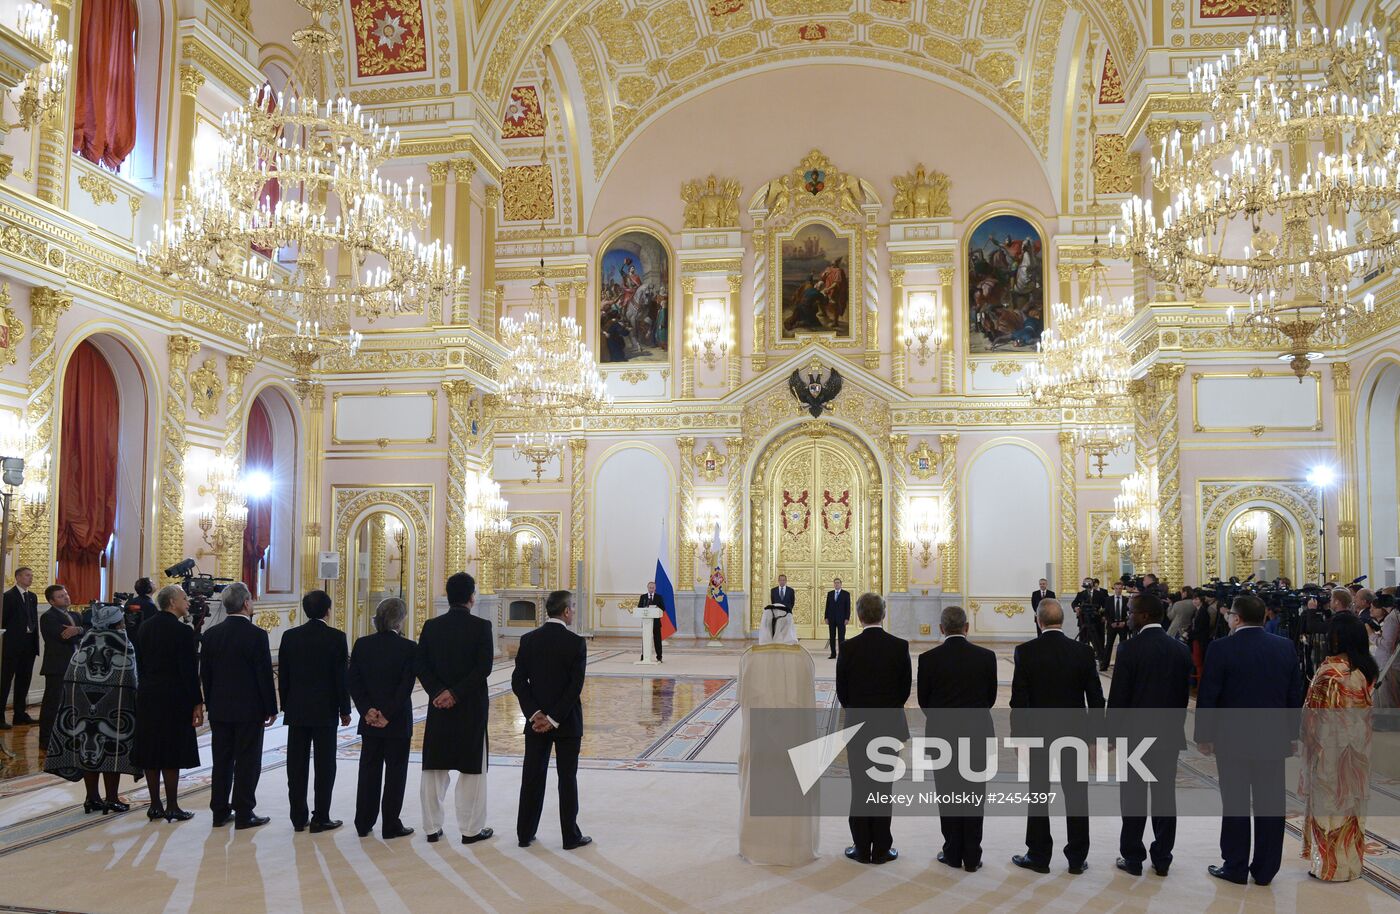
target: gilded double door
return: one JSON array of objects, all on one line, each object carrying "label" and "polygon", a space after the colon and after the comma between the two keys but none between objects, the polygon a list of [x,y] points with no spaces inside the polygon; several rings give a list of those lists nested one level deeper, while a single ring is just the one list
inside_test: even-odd
[{"label": "gilded double door", "polygon": [[796,596],[795,615],[798,637],[825,639],[824,602],[834,578],[842,578],[842,589],[857,595],[871,587],[872,563],[867,544],[873,522],[878,525],[878,501],[871,498],[872,474],[851,444],[835,436],[799,437],[781,445],[769,463],[762,490],[767,503],[763,511],[765,549],[760,553],[762,592],[765,599],[780,573],[785,575]]}]

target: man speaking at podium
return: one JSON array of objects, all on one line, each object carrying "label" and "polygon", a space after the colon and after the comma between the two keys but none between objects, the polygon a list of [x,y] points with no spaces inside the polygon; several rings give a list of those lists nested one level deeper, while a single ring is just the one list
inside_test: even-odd
[{"label": "man speaking at podium", "polygon": [[[649,581],[647,585],[647,592],[641,595],[639,599],[638,608],[659,607],[664,615],[666,609],[663,598],[656,591],[656,581]],[[657,662],[662,662],[662,646],[663,642],[661,630],[661,618],[659,615],[652,620],[653,625],[652,630],[655,653]]]}]

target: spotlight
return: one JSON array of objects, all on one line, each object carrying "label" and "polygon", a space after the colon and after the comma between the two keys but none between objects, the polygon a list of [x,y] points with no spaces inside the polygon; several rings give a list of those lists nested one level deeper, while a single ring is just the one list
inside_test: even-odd
[{"label": "spotlight", "polygon": [[1329,487],[1335,481],[1335,472],[1332,467],[1325,465],[1319,465],[1312,468],[1307,475],[1307,481],[1310,485],[1321,488]]},{"label": "spotlight", "polygon": [[273,489],[273,482],[271,476],[265,471],[251,471],[243,476],[242,483],[243,492],[249,498],[256,500],[263,499],[270,495]]}]

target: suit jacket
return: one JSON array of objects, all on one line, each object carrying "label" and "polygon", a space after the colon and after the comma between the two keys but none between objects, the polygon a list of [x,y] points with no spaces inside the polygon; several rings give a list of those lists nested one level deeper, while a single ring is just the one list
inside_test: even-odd
[{"label": "suit jacket", "polygon": [[1033,591],[1031,595],[1031,604],[1033,613],[1037,609],[1041,599],[1052,599],[1056,598],[1056,594],[1054,590],[1048,589],[1042,593],[1040,590]]},{"label": "suit jacket", "polygon": [[[1141,630],[1120,646],[1107,700],[1110,733],[1125,736],[1157,736],[1159,746],[1179,750],[1185,748],[1184,725],[1190,694],[1190,679],[1193,663],[1190,651],[1183,643],[1167,634],[1163,628],[1157,626]],[[1125,709],[1165,709],[1147,716],[1124,713]]]},{"label": "suit jacket", "polygon": [[248,617],[233,614],[203,633],[200,670],[208,717],[211,722],[247,723],[262,722],[277,714],[277,698],[274,684],[268,634]]},{"label": "suit jacket", "polygon": [[3,599],[3,614],[1,618],[5,632],[3,649],[6,655],[13,657],[28,655],[38,656],[40,637],[38,624],[37,597],[33,592],[23,592],[16,586],[5,591]]},{"label": "suit jacket", "polygon": [[[919,656],[917,685],[919,706],[926,712],[928,735],[949,734],[949,727],[939,725],[937,709],[989,709],[995,705],[998,690],[995,653],[990,650],[973,644],[962,636],[953,636]],[[959,714],[952,719],[958,724],[951,735],[966,736],[989,736],[994,734],[990,713],[981,715]]]},{"label": "suit jacket", "polygon": [[1104,592],[1091,589],[1078,591],[1072,602],[1072,609],[1083,609],[1083,616],[1092,620],[1102,618],[1104,602],[1101,596]]},{"label": "suit jacket", "polygon": [[[377,632],[357,639],[351,652],[347,679],[350,694],[361,717],[357,731],[363,736],[390,739],[409,739],[412,733],[413,715],[411,699],[415,678],[414,662],[416,647],[414,642],[395,632]],[[368,725],[363,718],[370,708],[378,709],[389,722],[382,728]]]},{"label": "suit jacket", "polygon": [[848,709],[848,719],[877,721],[880,734],[908,738],[907,720],[901,710],[886,714],[850,713],[882,709],[902,709],[910,695],[912,683],[912,670],[907,641],[890,634],[877,626],[868,626],[847,641],[836,663],[836,686],[838,699],[843,708]]},{"label": "suit jacket", "polygon": [[[1039,636],[1016,647],[1014,653],[1014,669],[1010,702],[1013,735],[1046,735],[1041,727],[1034,726],[1025,712],[1030,709],[1102,709],[1105,703],[1093,648],[1071,638],[1059,629],[1046,629]],[[1087,712],[1083,719],[1090,735],[1098,728]]]},{"label": "suit jacket", "polygon": [[580,698],[585,678],[587,648],[585,639],[573,632],[562,622],[547,621],[542,625],[521,637],[511,683],[525,719],[524,733],[531,732],[530,718],[540,710],[557,724],[556,736],[580,739],[583,733],[583,718]]},{"label": "suit jacket", "polygon": [[843,588],[838,595],[834,590],[828,591],[826,597],[824,618],[827,623],[841,625],[847,624],[850,620],[851,610],[850,592]]},{"label": "suit jacket", "polygon": [[279,692],[285,723],[289,726],[336,726],[341,715],[349,715],[351,704],[348,684],[347,645],[345,633],[331,627],[322,620],[313,619],[284,633],[279,652]]},{"label": "suit jacket", "polygon": [[452,605],[445,614],[426,620],[417,647],[415,662],[416,673],[430,699],[448,689],[457,702],[450,708],[428,707],[422,756],[424,770],[456,770],[463,773],[481,774],[485,769],[484,746],[486,742],[489,702],[487,680],[492,670],[494,650],[491,622],[473,614],[467,606]]},{"label": "suit jacket", "polygon": [[[1194,741],[1214,744],[1216,755],[1258,759],[1283,758],[1291,754],[1290,742],[1297,739],[1299,710],[1304,700],[1305,689],[1295,649],[1290,640],[1253,627],[1236,630],[1229,636],[1212,641],[1206,649],[1204,672],[1198,690]],[[1275,709],[1264,714],[1220,713],[1220,709]]]},{"label": "suit jacket", "polygon": [[770,592],[770,604],[781,604],[787,606],[790,611],[794,608],[796,595],[794,590],[790,585],[786,587],[785,592],[782,598],[779,597],[779,587],[773,587]]},{"label": "suit jacket", "polygon": [[1129,603],[1132,597],[1126,592],[1117,597],[1110,593],[1104,603],[1104,618],[1106,624],[1119,623],[1127,623],[1129,614]]},{"label": "suit jacket", "polygon": [[[655,606],[661,608],[664,615],[665,607],[664,598],[659,594],[652,594],[644,593],[639,597],[638,608],[643,608]],[[654,622],[660,622],[657,618]]]},{"label": "suit jacket", "polygon": [[56,675],[61,676],[66,673],[69,663],[80,638],[64,639],[61,635],[62,630],[69,625],[82,625],[77,613],[49,606],[39,619],[39,628],[44,644],[44,651],[39,673],[45,676]]}]

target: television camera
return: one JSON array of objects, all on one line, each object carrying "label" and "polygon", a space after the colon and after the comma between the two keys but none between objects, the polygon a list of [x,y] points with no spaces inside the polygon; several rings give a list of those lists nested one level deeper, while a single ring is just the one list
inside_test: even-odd
[{"label": "television camera", "polygon": [[222,592],[226,585],[234,580],[229,578],[220,578],[198,572],[196,562],[192,557],[186,559],[164,570],[164,574],[169,578],[180,578],[180,585],[189,600],[190,617],[196,631],[200,631],[210,612],[209,600]]}]

